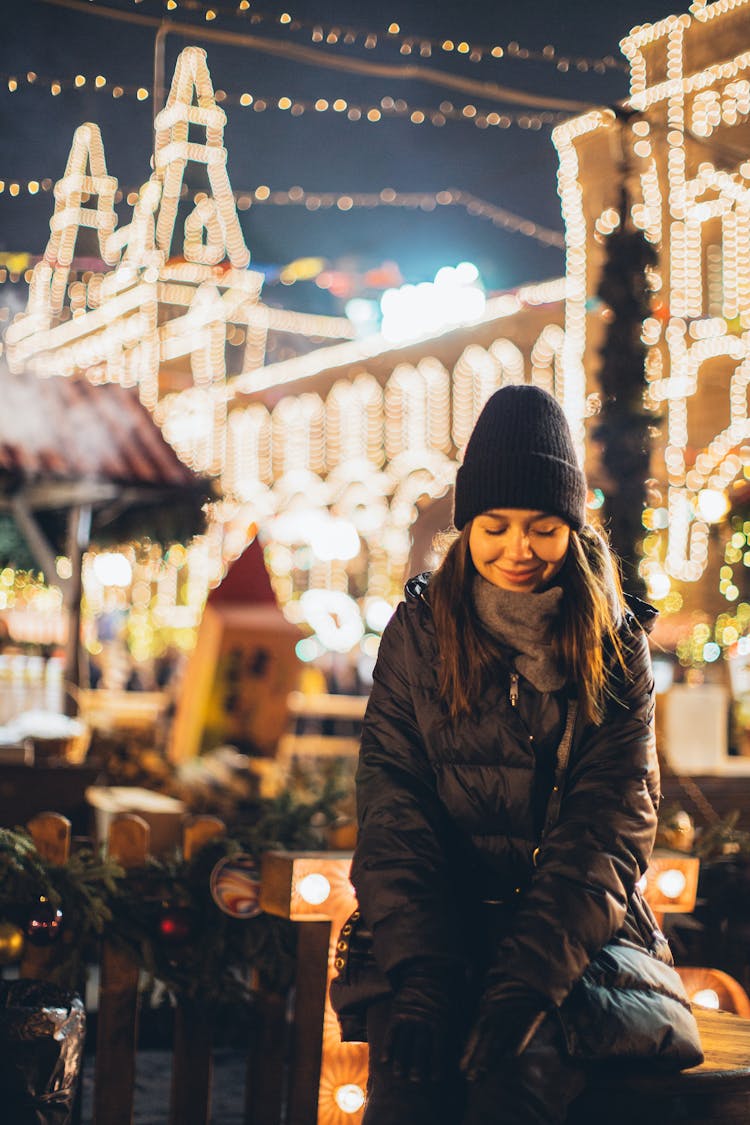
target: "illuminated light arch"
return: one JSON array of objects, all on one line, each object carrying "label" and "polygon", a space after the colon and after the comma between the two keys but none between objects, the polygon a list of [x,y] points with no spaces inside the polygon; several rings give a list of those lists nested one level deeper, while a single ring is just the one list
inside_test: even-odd
[{"label": "illuminated light arch", "polygon": [[178,394],[168,395],[159,401],[154,416],[165,436],[184,462],[196,472],[206,472],[217,463],[216,436],[216,412],[222,411],[211,388],[195,386]]},{"label": "illuminated light arch", "polygon": [[417,452],[407,452],[402,454],[389,465],[388,471],[398,482],[393,492],[390,505],[391,521],[397,527],[410,528],[418,516],[417,501],[423,496],[433,499],[443,496],[454,483],[457,466],[455,462],[437,452],[429,454]]},{"label": "illuminated light arch", "polygon": [[230,412],[227,424],[227,451],[222,481],[224,493],[243,499],[250,499],[259,485],[268,486],[273,479],[271,459],[271,415],[263,404],[252,404],[244,408]]},{"label": "illuminated light arch", "polygon": [[274,476],[282,476],[293,470],[304,469],[314,474],[321,474],[325,467],[325,408],[319,394],[305,393],[298,396],[288,396],[282,399],[272,411],[272,456]]},{"label": "illuminated light arch", "polygon": [[563,361],[565,337],[564,330],[558,325],[550,324],[543,328],[531,352],[531,382],[556,396],[559,400],[563,398],[564,382]]},{"label": "illuminated light arch", "polygon": [[392,488],[392,482],[386,473],[374,469],[370,462],[363,460],[351,460],[339,466],[330,473],[326,480],[329,493],[331,512],[350,520],[368,545],[376,538],[388,515],[388,497]]},{"label": "illuminated light arch", "polygon": [[499,362],[501,369],[501,384],[505,385],[521,383],[525,381],[525,360],[523,354],[516,344],[505,338],[499,338],[491,343],[488,349],[488,354]]},{"label": "illuminated light arch", "polygon": [[462,449],[467,441],[482,407],[491,394],[502,385],[503,366],[500,358],[477,345],[470,345],[464,351],[455,365],[453,373],[453,416],[452,437],[457,448]]},{"label": "illuminated light arch", "polygon": [[275,480],[272,489],[278,513],[281,514],[293,508],[315,511],[329,507],[331,490],[329,484],[313,471],[298,466],[290,469]]},{"label": "illuminated light arch", "polygon": [[[226,168],[226,151],[222,144],[227,115],[216,103],[204,49],[188,46],[179,56],[165,107],[155,118],[154,174],[163,182],[163,201],[156,228],[157,245],[169,256],[186,165],[190,161],[205,164],[213,196],[210,206],[199,201],[186,222],[186,257],[191,261],[212,264],[224,257],[218,250],[222,242],[232,266],[239,268],[246,267],[251,257],[244,241]],[[201,144],[189,139],[190,126],[205,128],[205,143]],[[204,244],[200,237],[203,228],[207,230],[210,239]]]},{"label": "illuminated light arch", "polygon": [[[81,227],[95,228],[102,259],[108,260],[107,240],[118,222],[114,207],[114,198],[117,187],[116,179],[108,175],[100,130],[95,124],[87,123],[76,128],[64,175],[55,185],[55,210],[50,222],[51,235],[44,258],[51,267],[49,298],[50,311],[53,316],[61,312],[78,234]],[[96,207],[92,208],[83,204],[83,195],[98,197]]]},{"label": "illuminated light arch", "polygon": [[378,467],[382,465],[384,458],[384,428],[383,391],[375,378],[367,372],[360,372],[351,380],[337,380],[326,397],[326,462],[331,471],[342,464],[363,459],[371,465]]},{"label": "illuminated light arch", "polygon": [[432,450],[447,451],[450,447],[450,381],[448,373],[437,359],[430,357],[421,360],[415,368],[407,364],[397,365],[386,384],[384,395],[385,425],[385,453],[390,463],[406,450]]}]

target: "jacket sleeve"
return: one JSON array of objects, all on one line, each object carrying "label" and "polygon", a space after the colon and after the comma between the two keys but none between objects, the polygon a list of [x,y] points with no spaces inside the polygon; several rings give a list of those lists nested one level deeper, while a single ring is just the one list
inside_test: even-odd
[{"label": "jacket sleeve", "polygon": [[405,649],[408,608],[402,603],[384,631],[375,670],[373,687],[365,716],[357,775],[358,838],[352,866],[352,879],[364,919],[372,927],[374,955],[382,970],[389,973],[399,965],[416,957],[455,962],[459,960],[455,903],[449,893],[444,851],[447,829],[444,809],[438,798],[434,778],[416,720]]},{"label": "jacket sleeve", "polygon": [[500,943],[495,970],[545,993],[555,1004],[560,1004],[595,955],[621,928],[634,887],[648,865],[656,831],[659,795],[658,770],[653,729],[653,679],[647,637],[637,628],[626,636],[628,675],[613,677],[616,698],[609,701],[603,723],[586,727],[572,755],[558,821],[543,842],[530,886],[519,906],[512,934]]}]

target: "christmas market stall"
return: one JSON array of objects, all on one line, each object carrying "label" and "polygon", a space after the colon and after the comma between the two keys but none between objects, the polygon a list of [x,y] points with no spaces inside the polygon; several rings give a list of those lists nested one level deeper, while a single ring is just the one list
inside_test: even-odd
[{"label": "christmas market stall", "polygon": [[[205,480],[196,477],[176,456],[132,391],[111,385],[97,387],[84,380],[12,375],[3,367],[1,374],[5,408],[0,425],[0,590],[5,637],[0,658],[0,703],[6,747],[0,767],[5,773],[0,819],[10,826],[49,806],[65,812],[95,775],[94,767],[84,764],[88,732],[86,699],[93,700],[91,663],[105,656],[106,637],[126,616],[124,589],[138,558],[187,541],[205,528],[204,508],[211,494]],[[28,773],[29,748],[34,765],[33,786]],[[22,755],[12,753],[13,741],[24,743]],[[83,640],[81,644],[81,612],[86,599]],[[77,713],[77,720],[64,720],[64,711]]]}]

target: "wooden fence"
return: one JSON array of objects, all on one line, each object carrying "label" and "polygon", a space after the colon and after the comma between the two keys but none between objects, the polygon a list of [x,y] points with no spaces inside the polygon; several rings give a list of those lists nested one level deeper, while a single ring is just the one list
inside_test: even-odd
[{"label": "wooden fence", "polygon": [[[248,1049],[244,1103],[244,1125],[328,1125],[358,1125],[363,1114],[368,1061],[366,1044],[340,1043],[338,1027],[328,999],[328,985],[335,968],[337,936],[356,903],[349,877],[351,851],[296,852],[270,851],[263,856],[260,905],[268,913],[291,919],[297,929],[296,977],[290,995],[262,991],[257,994],[255,1030]],[[133,1117],[139,1013],[139,967],[125,949],[104,939],[100,949],[97,1036],[94,1083],[94,1125],[131,1125]],[[212,1038],[210,1013],[193,1002],[179,1001],[175,1008],[169,1125],[209,1125],[212,1067]],[[693,910],[698,860],[672,853],[654,856],[646,880],[646,895],[657,912]],[[108,852],[127,870],[142,867],[149,855],[149,828],[144,820],[133,814],[119,814],[109,826]],[[58,814],[45,812],[27,825],[40,854],[49,863],[62,864],[70,857],[70,821]],[[225,833],[225,824],[215,817],[203,816],[185,820],[182,845],[184,858],[189,861],[203,846]],[[21,976],[44,979],[54,964],[55,948],[27,946],[20,968]]]},{"label": "wooden fence", "polygon": [[[257,998],[258,1025],[248,1051],[244,1100],[244,1125],[279,1125],[283,1115],[286,1125],[356,1125],[361,1119],[367,1068],[367,1046],[340,1043],[336,1024],[327,999],[327,984],[333,968],[335,938],[354,901],[348,878],[351,852],[296,853],[272,852],[264,856],[261,904],[267,912],[290,918],[298,927],[296,982],[291,996],[262,991]],[[139,967],[125,949],[104,939],[100,950],[97,1032],[93,1104],[95,1125],[131,1125],[133,1119],[139,1018]],[[212,1036],[209,1015],[189,1003],[178,1003],[175,1012],[169,1116],[170,1125],[206,1125],[210,1120],[212,1069]],[[109,829],[108,854],[127,870],[142,867],[149,856],[149,827],[141,817],[123,813],[114,819]],[[71,823],[58,813],[42,813],[27,824],[40,856],[53,865],[65,863],[71,851]],[[189,861],[204,844],[226,833],[222,820],[203,815],[186,820],[183,830],[183,856]],[[21,977],[45,979],[54,965],[55,946],[37,947],[27,944],[20,968]]]}]

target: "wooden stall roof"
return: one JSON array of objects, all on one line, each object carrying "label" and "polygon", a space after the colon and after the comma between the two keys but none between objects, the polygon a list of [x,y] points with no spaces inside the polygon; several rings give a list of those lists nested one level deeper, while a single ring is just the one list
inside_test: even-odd
[{"label": "wooden stall roof", "polygon": [[95,386],[84,379],[57,377],[43,379],[30,375],[11,375],[6,368],[0,368],[0,387],[3,405],[0,414],[0,490],[13,492],[21,482],[86,481],[116,484],[167,487],[194,486],[196,478],[163,437],[148,411],[139,401],[137,391],[112,384]]}]

